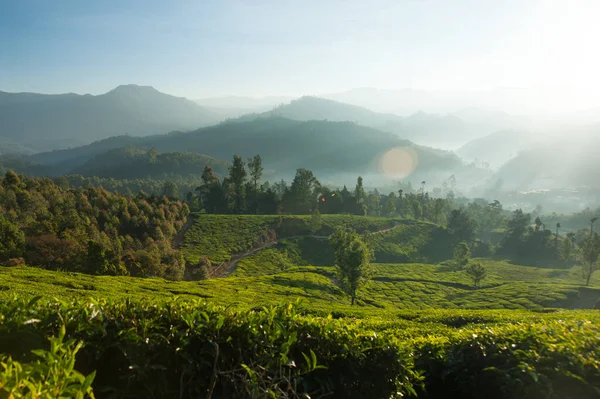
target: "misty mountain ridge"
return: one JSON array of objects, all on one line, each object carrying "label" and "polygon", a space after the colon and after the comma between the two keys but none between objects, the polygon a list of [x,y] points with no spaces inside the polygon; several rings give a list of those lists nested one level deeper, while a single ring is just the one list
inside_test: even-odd
[{"label": "misty mountain ridge", "polygon": [[404,117],[391,113],[379,113],[366,108],[319,97],[305,96],[273,109],[259,114],[250,114],[242,116],[237,120],[248,120],[273,116],[278,116],[290,119],[304,121],[315,120],[350,121],[360,125],[395,134],[401,138],[410,140],[418,144],[438,148],[456,148],[473,138],[482,136],[490,132],[492,128],[483,127],[465,122],[460,118],[454,115],[439,115],[419,111],[408,116]]},{"label": "misty mountain ridge", "polygon": [[98,95],[59,94],[53,95],[30,93],[12,93],[0,92],[0,136],[8,138],[36,151],[41,151],[61,148],[61,140],[77,140],[81,142],[90,142],[113,136],[126,134],[136,136],[162,133],[174,130],[189,130],[216,123],[223,118],[187,99],[162,93],[150,86],[122,85],[104,94]]},{"label": "misty mountain ridge", "polygon": [[490,181],[501,181],[503,190],[513,190],[526,191],[540,189],[556,189],[590,187],[597,187],[598,178],[597,173],[600,168],[600,157],[598,151],[600,147],[600,124],[576,130],[565,131],[563,135],[543,140],[536,140],[503,165],[492,177]]},{"label": "misty mountain ridge", "polygon": [[511,159],[517,156],[520,151],[524,150],[533,145],[536,141],[531,132],[519,130],[503,130],[495,132],[483,137],[477,138],[460,147],[456,152],[460,157],[468,161],[478,161],[488,163],[491,168],[499,168]]},{"label": "misty mountain ridge", "polygon": [[348,122],[308,121],[297,121],[275,116],[245,121],[236,121],[203,128],[188,133],[174,132],[170,134],[141,137],[122,136],[110,138],[88,145],[72,149],[36,154],[22,159],[28,162],[45,166],[42,173],[58,175],[75,171],[92,159],[113,150],[129,146],[145,149],[154,149],[161,153],[182,152],[203,154],[217,159],[230,160],[235,153],[245,158],[258,154],[262,155],[267,176],[290,178],[297,168],[309,168],[322,178],[344,175],[367,175],[374,185],[379,181],[389,181],[396,177],[386,175],[379,167],[383,154],[394,148],[409,148],[415,155],[414,164],[415,170],[407,179],[415,182],[427,179],[433,182],[446,179],[454,173],[468,181],[473,170],[469,168],[453,153],[417,145],[392,134]]}]

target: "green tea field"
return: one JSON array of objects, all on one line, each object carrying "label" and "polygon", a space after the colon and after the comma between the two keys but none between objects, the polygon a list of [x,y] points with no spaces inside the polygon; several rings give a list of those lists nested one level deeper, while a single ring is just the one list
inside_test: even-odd
[{"label": "green tea field", "polygon": [[[343,216],[323,217],[322,225],[311,229],[309,217],[286,217],[197,215],[180,246],[189,262],[207,256],[214,268],[223,267],[222,276],[199,281],[172,281],[159,278],[104,276],[45,270],[31,266],[0,267],[0,350],[4,372],[0,374],[0,387],[15,394],[26,384],[39,383],[40,397],[55,397],[56,381],[71,381],[60,389],[64,397],[124,397],[291,398],[324,397],[347,398],[595,398],[600,396],[600,312],[591,309],[600,297],[600,275],[594,275],[589,286],[584,286],[579,267],[557,269],[516,265],[503,260],[476,258],[487,270],[487,276],[476,290],[467,273],[454,267],[448,231],[431,223],[405,220]],[[337,226],[353,226],[374,249],[370,280],[360,291],[355,306],[337,285],[333,254],[326,238]],[[39,362],[40,356],[56,366],[48,369]]]}]

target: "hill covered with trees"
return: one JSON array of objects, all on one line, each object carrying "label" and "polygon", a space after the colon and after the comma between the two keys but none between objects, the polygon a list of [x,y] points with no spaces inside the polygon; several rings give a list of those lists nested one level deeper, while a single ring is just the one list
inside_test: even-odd
[{"label": "hill covered with trees", "polygon": [[55,270],[77,271],[94,274],[130,275],[137,276],[158,276],[181,280],[185,269],[185,263],[179,251],[171,249],[171,239],[183,227],[189,210],[186,204],[163,197],[148,196],[141,192],[135,196],[121,196],[96,187],[73,189],[64,189],[48,179],[23,179],[10,170],[0,184],[0,207],[4,210],[0,217],[0,262],[10,265],[27,264]]},{"label": "hill covered with trees", "polygon": [[219,159],[200,154],[188,152],[176,152],[160,153],[152,148],[148,150],[132,147],[123,147],[99,155],[87,161],[82,165],[72,170],[69,174],[77,174],[88,177],[124,179],[152,178],[157,179],[174,176],[185,177],[200,175],[206,166],[210,166],[215,172],[221,175],[227,172],[227,162]]},{"label": "hill covered with trees", "polygon": [[241,122],[229,122],[187,133],[178,133],[140,138],[126,137],[116,137],[74,149],[37,154],[17,160],[4,158],[1,162],[8,168],[13,168],[21,172],[16,162],[27,162],[40,166],[33,174],[54,175],[69,173],[91,159],[108,151],[120,148],[128,145],[146,149],[154,149],[159,152],[193,152],[221,159],[230,159],[234,153],[246,158],[259,153],[263,159],[265,175],[290,178],[298,168],[307,167],[325,178],[340,180],[352,175],[360,174],[364,175],[371,174],[373,182],[388,181],[398,177],[382,169],[382,160],[388,151],[398,148],[407,149],[400,154],[407,159],[395,158],[387,161],[404,165],[414,182],[427,179],[436,180],[446,179],[454,173],[464,184],[482,179],[482,171],[464,165],[460,158],[449,152],[416,145],[395,135],[347,122],[308,121],[304,122],[277,117]]}]

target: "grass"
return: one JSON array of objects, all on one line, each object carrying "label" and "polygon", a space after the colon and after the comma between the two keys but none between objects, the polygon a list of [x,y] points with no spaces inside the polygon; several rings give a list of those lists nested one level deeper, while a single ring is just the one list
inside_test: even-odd
[{"label": "grass", "polygon": [[[600,278],[596,276],[590,288],[583,288],[576,271],[546,269],[516,266],[504,262],[481,260],[489,271],[489,276],[480,290],[472,290],[470,281],[464,272],[452,270],[442,265],[420,264],[373,264],[374,277],[361,292],[360,306],[350,307],[348,299],[333,283],[334,269],[330,266],[293,266],[289,262],[284,271],[273,265],[270,273],[263,267],[260,273],[252,274],[248,268],[252,264],[241,262],[239,275],[196,282],[176,282],[156,278],[148,279],[124,277],[94,276],[72,273],[52,272],[30,267],[0,268],[0,297],[23,295],[63,298],[128,298],[147,299],[177,297],[203,299],[223,306],[250,307],[302,300],[305,305],[315,311],[361,314],[402,309],[538,309],[559,307],[570,308],[591,308],[600,296]],[[264,260],[282,253],[267,248],[256,255],[257,260]]]}]

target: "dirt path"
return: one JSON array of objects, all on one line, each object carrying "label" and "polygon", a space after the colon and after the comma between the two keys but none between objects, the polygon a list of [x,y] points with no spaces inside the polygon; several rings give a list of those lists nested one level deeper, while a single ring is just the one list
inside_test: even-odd
[{"label": "dirt path", "polygon": [[[276,245],[285,240],[291,240],[304,237],[323,240],[324,239],[329,239],[329,236],[307,235],[301,235],[297,236],[285,237],[274,241],[268,242],[241,254],[233,256],[230,261],[220,265],[220,266],[211,273],[209,277],[218,276],[218,273],[223,266],[227,268],[220,277],[224,277],[235,271],[239,262],[245,258],[259,251]],[[399,226],[400,222],[395,222],[394,226],[373,232],[368,232],[367,235],[379,234],[387,232]]]},{"label": "dirt path", "polygon": [[193,225],[194,221],[193,217],[189,214],[186,222],[182,228],[176,233],[172,240],[171,244],[173,249],[179,249],[184,240],[184,237],[186,233],[191,227]]}]

